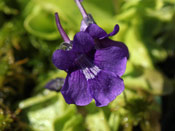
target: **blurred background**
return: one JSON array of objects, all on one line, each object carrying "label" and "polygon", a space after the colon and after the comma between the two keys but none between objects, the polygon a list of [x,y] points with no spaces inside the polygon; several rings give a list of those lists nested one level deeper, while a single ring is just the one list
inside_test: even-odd
[{"label": "blurred background", "polygon": [[94,102],[84,107],[80,107],[73,105],[67,105],[61,94],[47,90],[44,87],[49,81],[55,78],[65,78],[66,73],[55,68],[51,61],[51,57],[54,50],[59,48],[59,44],[63,41],[60,36],[57,30],[54,17],[54,12],[59,12],[60,17],[63,27],[71,39],[80,28],[80,24],[82,17],[76,5],[73,0],[0,0],[0,131],[66,131],[158,131],[162,130],[171,131],[175,131],[175,95],[174,91],[175,81],[175,56],[174,52],[175,48],[175,0],[84,0],[83,4],[89,14],[91,13],[97,24],[109,33],[112,31],[115,24],[119,24],[120,30],[118,34],[110,39],[124,42],[129,47],[130,56],[126,71],[123,77],[125,85],[125,91],[107,106],[102,108],[96,107]]}]

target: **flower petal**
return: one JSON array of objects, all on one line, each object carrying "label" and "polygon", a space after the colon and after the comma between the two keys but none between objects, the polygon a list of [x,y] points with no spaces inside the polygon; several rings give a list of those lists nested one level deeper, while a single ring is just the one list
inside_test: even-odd
[{"label": "flower petal", "polygon": [[92,37],[87,33],[85,32],[80,31],[82,32],[78,32],[75,36],[73,42],[73,46],[72,50],[75,52],[80,53],[86,53],[90,51],[94,48],[95,44]]},{"label": "flower petal", "polygon": [[73,64],[76,57],[76,55],[73,51],[69,51],[59,50],[60,49],[56,50],[53,54],[52,59],[54,65],[59,69],[63,70],[68,71],[68,70]]},{"label": "flower petal", "polygon": [[124,43],[117,41],[110,40],[109,38],[107,38],[97,41],[98,43],[97,44],[99,48],[104,49],[102,48],[107,48],[113,46],[120,48],[121,48],[123,54],[124,53],[127,57],[128,59],[129,57],[129,52],[127,47]]},{"label": "flower petal", "polygon": [[88,82],[89,87],[91,91],[91,93],[96,102],[96,106],[100,107],[105,106],[106,106],[112,101],[120,94],[121,94],[124,89],[124,84],[122,79],[114,74],[110,72],[105,71],[101,71],[94,79],[90,79]]},{"label": "flower petal", "polygon": [[108,37],[111,36],[112,36],[118,33],[119,29],[119,25],[117,24],[116,24],[113,31],[110,33],[98,39],[103,39]]},{"label": "flower petal", "polygon": [[121,42],[117,41],[110,40],[108,37],[111,36],[116,35],[114,34],[118,33],[119,29],[119,26],[117,25],[115,25],[114,29],[111,33],[107,34],[104,30],[95,24],[90,24],[87,28],[85,32],[89,33],[95,40],[96,48],[104,48],[112,46],[117,46],[122,48],[126,51],[127,55],[127,58],[129,58],[129,54],[127,46]]},{"label": "flower petal", "polygon": [[61,88],[61,93],[62,93],[65,99],[68,104],[75,104],[81,106],[87,105],[88,104],[92,101],[92,97],[89,90],[87,83],[87,82],[84,75],[81,71],[82,70],[78,70],[74,72],[73,72],[67,76],[66,81],[65,79],[65,83],[62,89]]},{"label": "flower petal", "polygon": [[127,54],[126,54],[124,49],[116,46],[111,46],[111,47],[100,49],[96,51],[94,60],[94,64],[95,64],[101,69],[112,72],[119,76],[122,76],[124,73],[126,68],[127,58]]},{"label": "flower petal", "polygon": [[90,24],[85,31],[86,32],[90,34],[94,39],[98,39],[107,35],[107,33],[101,28],[95,24]]}]

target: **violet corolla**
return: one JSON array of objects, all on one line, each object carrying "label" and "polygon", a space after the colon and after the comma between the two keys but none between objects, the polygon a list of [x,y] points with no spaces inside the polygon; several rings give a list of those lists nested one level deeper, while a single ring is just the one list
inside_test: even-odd
[{"label": "violet corolla", "polygon": [[68,37],[64,31],[60,23],[58,13],[55,14],[57,27],[64,41],[63,45],[67,47],[66,50],[58,49],[53,54],[52,60],[55,66],[59,69],[67,71],[67,76],[65,80],[64,84],[61,90],[61,92],[65,99],[68,104],[75,104],[81,106],[87,105],[94,99],[96,103],[96,106],[102,107],[107,105],[116,98],[119,94],[121,94],[124,89],[124,85],[123,81],[120,77],[124,74],[126,66],[128,55],[128,49],[123,43],[110,40],[108,37],[116,34],[119,29],[118,25],[115,26],[114,31],[108,34],[102,29],[96,25],[91,15],[88,15],[81,4],[79,0],[75,0],[78,6],[83,17],[80,32],[76,33],[76,34],[71,42]]}]

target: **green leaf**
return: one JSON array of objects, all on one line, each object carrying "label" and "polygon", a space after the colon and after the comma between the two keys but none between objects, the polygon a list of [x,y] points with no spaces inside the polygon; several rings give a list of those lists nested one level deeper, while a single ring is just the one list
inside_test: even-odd
[{"label": "green leaf", "polygon": [[[73,123],[73,126],[77,124],[77,123],[72,122],[71,117],[75,115],[75,106],[71,105],[66,111],[66,112],[59,117],[58,116],[56,120],[55,118],[54,124],[53,122],[54,130],[58,131],[56,130],[60,131],[58,130],[63,130],[63,128],[68,129],[70,128],[69,124],[72,123]],[[78,117],[78,119],[82,119],[80,118]],[[67,124],[67,125],[64,124],[68,123]],[[75,119],[74,117],[73,119]]]},{"label": "green leaf", "polygon": [[87,128],[91,131],[96,131],[94,130],[99,131],[110,131],[110,128],[108,124],[104,115],[103,111],[100,111],[94,114],[89,114],[86,119]]},{"label": "green leaf", "polygon": [[135,28],[137,27],[133,28],[135,27],[131,27],[130,30],[129,28],[125,38],[125,42],[127,45],[129,49],[130,55],[130,61],[135,65],[140,65],[140,66],[152,68],[153,66],[151,59],[149,55],[146,46],[145,48],[145,43],[142,42],[139,38],[138,33],[137,35]]},{"label": "green leaf", "polygon": [[51,12],[43,9],[39,6],[37,6],[33,9],[35,10],[28,16],[27,17],[24,22],[24,25],[27,30],[28,31],[32,34],[39,37],[50,40],[56,39],[58,37],[58,33],[56,29],[56,26],[54,18],[54,12]]},{"label": "green leaf", "polygon": [[82,122],[83,119],[81,115],[79,114],[76,115],[72,117],[64,124],[63,131],[83,131]]},{"label": "green leaf", "polygon": [[53,123],[54,123],[55,119],[66,119],[67,117],[71,117],[75,112],[76,109],[74,105],[68,106],[65,102],[61,95],[57,95],[57,93],[48,91],[46,90],[44,93],[45,95],[40,94],[40,95],[33,97],[30,98],[24,101],[19,104],[19,107],[23,109],[23,114],[28,120],[31,127],[35,130],[50,131],[54,131],[55,127]]},{"label": "green leaf", "polygon": [[109,120],[109,124],[111,131],[117,131],[119,129],[120,123],[120,115],[117,113],[111,113],[110,116]]}]

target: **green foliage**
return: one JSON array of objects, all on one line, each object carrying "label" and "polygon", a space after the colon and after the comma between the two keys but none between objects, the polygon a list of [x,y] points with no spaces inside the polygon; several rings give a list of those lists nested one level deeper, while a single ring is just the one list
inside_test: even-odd
[{"label": "green foliage", "polygon": [[10,125],[13,121],[9,115],[10,114],[5,115],[3,111],[4,110],[0,110],[0,129],[3,130],[4,130],[10,127]]},{"label": "green foliage", "polygon": [[74,34],[79,31],[81,18],[79,11],[73,0],[18,0],[14,1],[6,0],[1,0],[0,3],[0,130],[15,130],[68,131],[82,131],[86,130],[109,131],[123,130],[128,131],[139,125],[143,131],[148,131],[160,129],[159,119],[161,114],[160,108],[161,104],[160,97],[162,95],[171,93],[175,82],[163,74],[157,66],[157,62],[164,62],[168,57],[173,56],[174,48],[175,21],[174,4],[174,0],[102,0],[84,0],[83,3],[88,12],[92,14],[97,24],[103,28],[108,32],[112,31],[115,24],[119,24],[120,28],[120,32],[112,38],[113,40],[122,41],[128,46],[130,54],[126,72],[123,77],[125,85],[125,92],[116,98],[109,106],[101,108],[97,108],[94,102],[85,107],[78,107],[74,105],[67,105],[61,94],[49,91],[43,88],[50,80],[58,77],[65,78],[67,73],[60,71],[54,67],[51,61],[51,57],[54,50],[58,48],[62,40],[56,28],[54,17],[55,11],[59,12],[61,22],[65,30],[68,34],[70,38],[73,38]]}]

